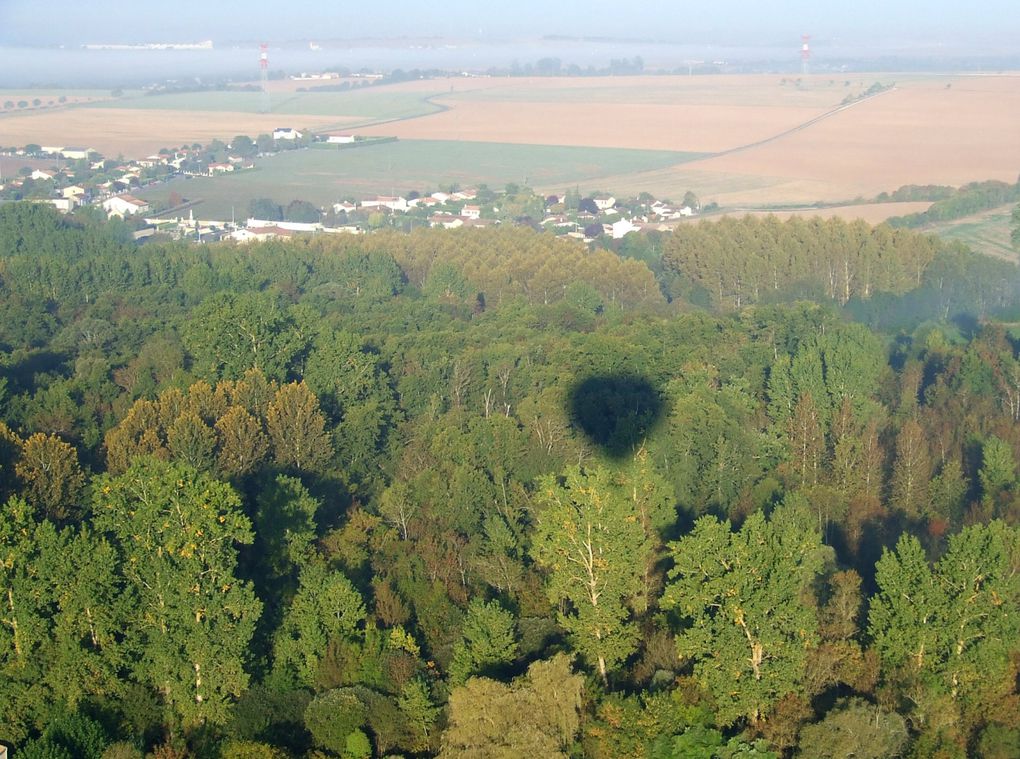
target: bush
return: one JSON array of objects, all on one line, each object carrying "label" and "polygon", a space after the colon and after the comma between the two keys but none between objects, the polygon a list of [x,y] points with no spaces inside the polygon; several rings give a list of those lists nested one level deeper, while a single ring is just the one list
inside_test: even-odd
[{"label": "bush", "polygon": [[279,749],[268,744],[252,741],[228,740],[221,746],[220,759],[285,759],[285,754]]},{"label": "bush", "polygon": [[352,690],[342,688],[325,692],[316,697],[307,707],[304,717],[305,726],[312,735],[315,745],[336,753],[342,753],[346,750],[348,737],[365,724],[367,716],[365,706]]},{"label": "bush", "polygon": [[102,755],[102,759],[142,759],[144,753],[133,744],[125,741],[119,741],[108,746]]}]

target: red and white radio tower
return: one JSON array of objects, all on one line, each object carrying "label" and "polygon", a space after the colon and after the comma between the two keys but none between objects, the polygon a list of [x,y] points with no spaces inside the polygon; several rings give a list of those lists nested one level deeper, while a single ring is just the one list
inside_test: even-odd
[{"label": "red and white radio tower", "polygon": [[265,42],[260,45],[260,57],[259,55],[260,69],[261,89],[262,91],[260,112],[267,113],[270,111],[270,105],[268,85],[268,46]]},{"label": "red and white radio tower", "polygon": [[804,34],[802,37],[801,58],[802,68],[802,74],[806,76],[809,72],[809,63],[811,56],[811,51],[809,45],[810,35]]}]

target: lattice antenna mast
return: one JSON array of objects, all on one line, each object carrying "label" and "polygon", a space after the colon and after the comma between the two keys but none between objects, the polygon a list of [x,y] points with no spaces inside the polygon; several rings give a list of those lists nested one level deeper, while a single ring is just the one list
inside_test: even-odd
[{"label": "lattice antenna mast", "polygon": [[809,71],[809,63],[811,56],[811,51],[809,45],[810,35],[804,34],[806,35],[802,35],[801,58],[801,71],[802,75],[808,75]]},{"label": "lattice antenna mast", "polygon": [[270,96],[268,88],[268,46],[265,42],[260,45],[260,54],[259,58],[261,86],[261,97],[260,112],[267,113],[270,111]]}]

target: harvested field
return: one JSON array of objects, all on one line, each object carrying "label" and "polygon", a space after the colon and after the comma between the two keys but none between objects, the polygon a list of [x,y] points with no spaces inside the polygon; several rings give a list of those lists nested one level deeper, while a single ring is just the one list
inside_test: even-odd
[{"label": "harvested field", "polygon": [[[360,89],[346,92],[324,92],[318,93],[286,91],[270,93],[270,114],[277,117],[314,116],[329,116],[341,119],[356,119],[362,121],[374,121],[409,118],[432,113],[440,109],[426,101],[427,93],[422,94],[390,91],[386,87]],[[257,114],[262,101],[261,92],[235,91],[203,91],[155,95],[142,95],[110,102],[105,106],[122,109],[248,113]]]},{"label": "harvested field", "polygon": [[[73,90],[45,88],[41,89],[0,89],[0,105],[9,101],[17,102],[23,100],[29,103],[38,98],[45,105],[52,101],[55,105],[66,105],[90,102],[98,102],[112,99],[109,91],[97,90]],[[58,103],[61,97],[65,97],[65,104]]]},{"label": "harvested field", "polygon": [[735,172],[819,182],[836,180],[848,189],[844,196],[871,195],[909,183],[957,185],[980,179],[1016,180],[1020,167],[1020,142],[1017,138],[1020,121],[1020,77],[1006,77],[976,81],[956,80],[948,90],[943,82],[903,87],[870,100],[804,130],[746,152],[715,158],[702,163],[702,167],[724,172]]},{"label": "harvested field", "polygon": [[[775,137],[765,144],[692,163],[610,178],[605,184],[621,194],[648,191],[661,196],[678,196],[690,188],[706,202],[734,205],[816,202],[870,197],[906,184],[957,184],[992,178],[1015,181],[1020,170],[1020,142],[1015,136],[1020,117],[1020,76],[904,76],[889,74],[857,75],[850,81],[811,76],[799,87],[773,76],[652,77],[591,79],[469,80],[453,83],[453,91],[437,99],[451,110],[386,127],[398,135],[465,140],[657,147],[666,149],[717,152]],[[858,103],[800,130],[785,132],[839,106],[845,95],[858,95],[875,81],[896,85],[896,89]]]},{"label": "harvested field", "polygon": [[[41,112],[0,118],[0,145],[23,145],[27,143],[88,146],[107,156],[141,157],[156,152],[161,148],[197,142],[205,144],[216,138],[228,140],[239,134],[255,135],[273,130],[280,125],[280,117],[272,114],[237,113],[227,112],[220,113],[177,111],[80,107],[47,113]],[[303,116],[288,124],[297,128],[343,125],[343,120],[336,117]]]},{"label": "harvested field", "polygon": [[805,208],[770,211],[744,211],[737,209],[709,217],[728,216],[740,217],[747,215],[758,217],[773,215],[782,221],[795,216],[805,218],[829,218],[836,217],[849,221],[860,219],[870,224],[878,224],[892,217],[926,211],[930,206],[931,202],[891,202],[887,203],[858,204],[820,208]]},{"label": "harvested field", "polygon": [[[815,88],[798,88],[776,76],[760,77],[651,77],[491,79],[446,80],[450,91],[434,100],[448,107],[447,111],[369,130],[365,133],[391,134],[410,139],[449,139],[470,141],[715,152],[761,140],[796,126],[835,107],[846,94],[844,88],[826,83]],[[444,81],[430,81],[433,89]]]},{"label": "harvested field", "polygon": [[963,242],[976,252],[1016,262],[1020,259],[1020,252],[1013,248],[1010,237],[1011,214],[1015,206],[1011,204],[960,219],[935,224],[921,229],[921,231],[935,234],[944,239]]},{"label": "harvested field", "polygon": [[714,75],[707,76],[521,77],[492,78],[488,77],[439,79],[411,81],[385,86],[386,90],[393,92],[441,92],[451,102],[543,102],[600,103],[608,105],[656,104],[725,105],[808,108],[826,110],[837,105],[848,94],[858,94],[873,83],[875,75],[857,75],[851,80],[835,80],[825,77],[809,77],[799,86],[792,80],[776,75]]},{"label": "harvested field", "polygon": [[[640,149],[681,156],[676,163],[603,164],[603,168],[620,172],[597,176],[597,188],[620,194],[650,193],[675,200],[691,189],[706,203],[716,202],[725,207],[851,202],[908,184],[959,184],[984,179],[1016,180],[1020,170],[1020,75],[921,76],[884,73],[805,77],[802,81],[773,75],[516,78],[465,77],[413,81],[341,92],[297,92],[288,84],[273,94],[273,113],[255,114],[256,93],[194,93],[122,99],[101,104],[0,115],[0,144],[53,143],[90,145],[109,155],[141,156],[161,147],[270,131],[274,127],[357,129],[359,133],[467,145],[536,146],[536,155],[556,145],[582,149]],[[411,164],[390,166],[389,185],[411,187],[425,176]],[[572,181],[559,176],[549,185],[536,173],[531,178],[537,190],[563,190],[563,181],[579,184],[596,178],[586,170]],[[857,97],[876,82],[896,88],[841,109],[844,99]],[[715,154],[688,162],[691,153]]]},{"label": "harvested field", "polygon": [[548,102],[532,103],[474,102],[453,103],[444,99],[438,101],[451,107],[449,111],[363,130],[367,134],[393,134],[403,139],[440,139],[468,141],[710,152],[725,150],[769,137],[819,115],[818,109],[703,105],[621,104],[615,106],[598,103]]}]

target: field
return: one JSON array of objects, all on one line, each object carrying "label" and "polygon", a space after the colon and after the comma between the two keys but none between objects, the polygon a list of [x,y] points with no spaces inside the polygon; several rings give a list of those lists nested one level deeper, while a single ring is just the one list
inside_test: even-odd
[{"label": "field", "polygon": [[[856,74],[850,79],[809,76],[798,84],[775,76],[661,77],[555,80],[470,80],[456,83],[454,91],[435,99],[451,110],[390,125],[384,131],[406,137],[623,146],[728,153],[677,166],[610,178],[607,183],[620,193],[648,192],[672,197],[692,188],[703,200],[732,205],[836,201],[867,197],[911,183],[957,184],[991,178],[1015,181],[1020,170],[1020,142],[1015,136],[1020,117],[1020,76],[916,76]],[[858,95],[876,81],[895,88],[841,110],[844,97]]]},{"label": "field", "polygon": [[1007,205],[965,218],[924,227],[922,231],[933,233],[946,240],[957,240],[964,243],[977,252],[1010,260],[1017,261],[1020,255],[1012,246],[1010,240],[1010,217],[1015,205]]},{"label": "field", "polygon": [[622,149],[607,149],[405,140],[345,150],[310,149],[285,152],[259,162],[257,170],[206,178],[181,179],[137,193],[147,200],[166,201],[171,191],[202,203],[194,210],[204,218],[229,218],[233,206],[237,215],[243,214],[252,198],[267,197],[285,205],[296,198],[323,205],[345,198],[437,189],[449,185],[468,187],[484,183],[499,188],[510,182],[555,187],[561,192],[580,182],[587,186],[600,186],[604,177],[656,165],[673,164],[700,157],[696,154]]},{"label": "field", "polygon": [[[370,122],[417,117],[438,111],[441,107],[429,104],[427,97],[442,90],[429,93],[394,92],[384,88],[367,88],[344,92],[323,92],[319,93],[278,91],[270,94],[271,113],[277,116],[313,116],[338,117],[352,121]],[[255,113],[261,107],[261,92],[233,91],[208,91],[202,92],[156,95],[141,95],[128,99],[124,98],[102,105],[118,109],[155,110],[177,112]]]},{"label": "field", "polygon": [[740,217],[746,215],[760,217],[772,214],[782,221],[794,216],[806,218],[829,218],[836,217],[849,221],[860,219],[870,224],[878,224],[893,216],[899,216],[926,211],[931,206],[931,202],[890,202],[884,203],[852,204],[818,208],[794,208],[786,210],[764,211],[745,211],[740,209],[729,211],[718,215]]},{"label": "field", "polygon": [[[1016,180],[1020,170],[1020,75],[917,75],[855,74],[790,78],[777,75],[526,78],[463,77],[414,81],[342,92],[297,92],[293,82],[275,83],[270,114],[258,114],[259,93],[211,92],[129,97],[49,111],[0,114],[0,144],[50,143],[90,145],[110,155],[139,156],[166,146],[264,132],[276,127],[357,130],[360,134],[399,136],[398,158],[381,166],[353,158],[328,177],[323,171],[303,171],[288,178],[268,164],[263,171],[285,182],[288,194],[311,197],[324,184],[332,188],[419,189],[456,178],[496,185],[525,176],[540,191],[562,190],[565,185],[632,195],[643,191],[674,199],[691,189],[705,202],[733,208],[826,202],[848,205],[907,184],[958,184],[985,179]],[[448,164],[431,166],[413,157],[422,143],[440,145]],[[592,152],[592,161],[557,160],[543,173],[543,160],[565,148]],[[606,161],[604,150],[632,150],[639,161]],[[843,106],[877,82],[891,88],[881,94]]]},{"label": "field", "polygon": [[104,90],[74,90],[54,88],[26,89],[12,89],[0,88],[0,105],[10,101],[17,102],[23,100],[30,103],[36,99],[42,100],[43,105],[59,104],[59,98],[64,97],[66,104],[79,103],[96,103],[111,99],[110,91]]},{"label": "field", "polygon": [[[1020,76],[966,77],[909,83],[839,113],[804,130],[780,138],[753,149],[700,162],[695,168],[732,179],[741,177],[770,178],[765,190],[738,190],[720,194],[720,202],[760,202],[763,196],[782,196],[793,201],[869,196],[907,184],[962,184],[974,180],[994,179],[1015,182],[1020,171],[1020,142],[1017,138],[1017,125],[1020,121]],[[682,171],[675,178],[683,182]]]},{"label": "field", "polygon": [[0,113],[0,145],[48,144],[89,146],[108,156],[143,157],[163,148],[196,142],[205,144],[214,139],[228,140],[239,134],[255,136],[281,126],[313,130],[352,129],[362,125],[415,117],[441,110],[427,100],[430,93],[391,91],[387,88],[379,87],[340,93],[301,93],[279,92],[273,95],[271,113],[258,113],[260,94],[256,92],[203,92],[150,96],[138,94],[67,108]]},{"label": "field", "polygon": [[[211,113],[83,107],[0,117],[0,145],[22,145],[32,142],[39,144],[78,145],[90,147],[109,157],[144,157],[162,148],[197,142],[205,144],[216,138],[228,140],[239,133],[253,135],[270,131],[281,125],[278,116],[229,112]],[[339,119],[304,117],[287,125],[303,128],[336,124]]]},{"label": "field", "polygon": [[764,139],[824,113],[845,97],[844,88],[828,85],[815,91],[779,84],[780,78],[764,80],[753,77],[617,77],[605,79],[578,78],[488,79],[448,80],[450,92],[434,99],[449,108],[443,112],[369,130],[365,133],[390,133],[407,139],[447,139],[526,144],[549,144],[712,152],[729,149]]}]

